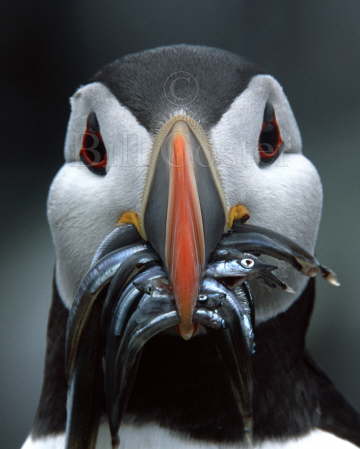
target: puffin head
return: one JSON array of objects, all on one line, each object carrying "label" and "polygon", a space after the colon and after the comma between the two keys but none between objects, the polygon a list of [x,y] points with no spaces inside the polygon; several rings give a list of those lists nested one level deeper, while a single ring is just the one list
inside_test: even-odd
[{"label": "puffin head", "polygon": [[[56,285],[64,304],[70,308],[83,277],[89,268],[99,246],[109,234],[122,223],[133,223],[143,239],[149,242],[159,256],[168,273],[172,285],[180,319],[180,332],[187,339],[193,332],[192,315],[201,277],[211,254],[234,220],[249,214],[249,223],[271,229],[291,239],[313,254],[321,214],[322,190],[318,173],[312,164],[303,154],[300,134],[292,110],[280,85],[272,76],[263,72],[256,66],[229,52],[207,47],[179,45],[160,48],[126,56],[106,66],[87,84],[79,88],[70,100],[72,109],[65,144],[65,162],[51,185],[48,201],[48,217],[56,250]],[[270,288],[255,281],[250,281],[254,297],[257,323],[266,321],[287,309],[301,293],[306,283],[306,277],[283,262],[278,262],[279,276],[293,287],[295,294]]]}]

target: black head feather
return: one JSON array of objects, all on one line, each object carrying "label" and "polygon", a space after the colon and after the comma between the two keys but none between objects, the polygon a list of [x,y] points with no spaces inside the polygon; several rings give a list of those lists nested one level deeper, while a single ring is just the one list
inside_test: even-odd
[{"label": "black head feather", "polygon": [[153,133],[170,117],[181,110],[200,122],[203,127],[207,129],[215,124],[229,107],[233,101],[247,86],[251,78],[257,74],[263,73],[260,68],[241,57],[224,50],[203,46],[178,45],[167,47],[162,47],[125,56],[107,65],[95,75],[91,81],[101,82],[115,95],[122,104],[128,107],[142,125]]}]

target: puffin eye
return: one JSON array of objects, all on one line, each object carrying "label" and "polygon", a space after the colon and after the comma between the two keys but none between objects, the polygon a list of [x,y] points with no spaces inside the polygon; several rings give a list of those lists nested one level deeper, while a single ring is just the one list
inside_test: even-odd
[{"label": "puffin eye", "polygon": [[255,263],[253,259],[249,258],[245,258],[240,260],[240,264],[245,268],[250,269],[254,266]]},{"label": "puffin eye", "polygon": [[102,138],[98,121],[95,113],[93,112],[88,115],[86,129],[83,135],[82,142],[82,146],[80,152],[80,160],[87,166],[89,170],[98,175],[106,175],[107,154],[105,146]]},{"label": "puffin eye", "polygon": [[283,144],[278,124],[276,120],[275,113],[272,105],[268,103],[265,108],[264,112],[263,123],[261,131],[259,138],[258,149],[260,157],[260,166],[265,166],[275,161],[279,155]]}]

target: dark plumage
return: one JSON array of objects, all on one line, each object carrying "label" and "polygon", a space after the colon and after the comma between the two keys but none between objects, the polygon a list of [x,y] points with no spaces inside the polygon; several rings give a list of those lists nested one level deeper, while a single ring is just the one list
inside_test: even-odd
[{"label": "dark plumage", "polygon": [[[97,81],[103,83],[118,98],[121,103],[129,108],[141,124],[154,133],[171,115],[175,111],[182,109],[207,129],[216,123],[228,108],[234,99],[247,87],[248,83],[253,76],[263,72],[259,67],[232,53],[214,48],[202,46],[177,45],[170,47],[162,47],[125,56],[107,65],[96,74],[91,81]],[[171,83],[174,79],[178,80],[174,86],[175,94],[171,89]],[[181,79],[186,73],[191,76],[187,79]]]}]

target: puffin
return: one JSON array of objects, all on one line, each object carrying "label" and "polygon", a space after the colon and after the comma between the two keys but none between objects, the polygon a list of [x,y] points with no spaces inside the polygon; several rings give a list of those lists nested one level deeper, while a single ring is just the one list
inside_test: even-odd
[{"label": "puffin", "polygon": [[[312,270],[299,270],[299,256],[274,261],[272,253],[243,249],[242,253],[227,246],[242,233],[229,235],[235,224],[243,231],[243,240],[251,234],[270,248],[260,229],[267,229],[279,236],[279,244],[290,241],[310,257],[314,255],[322,208],[322,184],[316,168],[303,154],[300,132],[288,101],[278,81],[260,67],[235,54],[220,49],[182,44],[152,49],[124,56],[104,67],[71,96],[71,111],[65,142],[65,161],[49,188],[47,212],[56,255],[52,301],[49,315],[43,387],[31,431],[21,449],[246,449],[309,449],[319,447],[343,449],[360,447],[360,416],[347,402],[307,352],[305,341],[315,299],[315,282]],[[253,315],[239,311],[243,329],[253,320],[253,346],[247,359],[241,338],[229,351],[246,367],[251,359],[251,438],[237,406],[236,392],[228,378],[235,379],[235,365],[225,363],[221,350],[215,350],[212,338],[204,325],[226,327],[219,313],[227,293],[245,286],[251,291]],[[125,336],[120,345],[122,303],[135,291],[142,294],[140,317],[154,317],[154,298],[172,298],[166,311],[168,327],[145,341]],[[97,299],[80,345],[85,356],[94,361],[110,326],[117,330],[110,339],[108,361],[101,356],[93,365],[85,364],[74,382],[68,382],[73,370],[68,345],[83,332],[77,316],[85,329],[85,309],[100,290],[105,291],[103,299]],[[132,366],[132,358],[123,356],[136,339],[143,351],[135,374],[127,374],[125,387],[126,405],[117,416],[117,378],[110,365],[114,353]],[[137,271],[129,293],[121,283],[130,274],[126,267],[117,275],[115,269],[131,260]],[[97,421],[95,437],[89,439],[88,410],[96,410]],[[123,290],[122,301],[112,307],[110,290]],[[112,280],[106,291],[94,282],[102,276],[102,282]],[[105,364],[112,380],[103,386]],[[106,413],[109,403],[112,418],[110,428]],[[209,309],[196,307],[211,299]],[[138,330],[140,319],[137,314],[132,324]],[[97,383],[95,393],[88,378]],[[117,313],[118,322],[109,325]],[[105,311],[98,304],[108,304]]]}]

